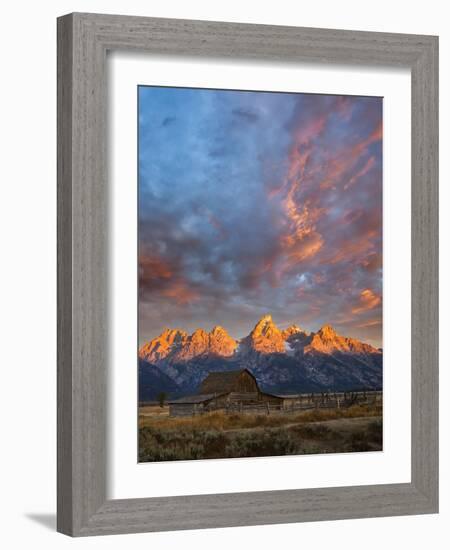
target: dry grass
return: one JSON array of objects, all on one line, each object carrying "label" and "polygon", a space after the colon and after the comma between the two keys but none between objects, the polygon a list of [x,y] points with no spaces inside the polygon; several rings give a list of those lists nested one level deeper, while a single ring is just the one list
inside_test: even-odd
[{"label": "dry grass", "polygon": [[305,411],[300,413],[265,415],[233,414],[227,415],[222,412],[216,412],[194,417],[174,418],[160,415],[140,417],[139,444],[140,461],[188,460],[194,459],[268,456],[382,450],[382,428],[381,411],[380,407],[372,408],[355,406],[347,409]]},{"label": "dry grass", "polygon": [[381,406],[372,407],[356,405],[348,408],[336,409],[317,409],[291,413],[257,414],[227,414],[221,410],[197,416],[181,417],[169,417],[168,413],[150,416],[148,412],[142,414],[140,409],[139,427],[152,427],[163,429],[183,428],[187,430],[204,429],[230,430],[239,429],[247,429],[259,427],[277,427],[294,423],[316,422],[344,418],[351,418],[381,416]]},{"label": "dry grass", "polygon": [[139,407],[139,416],[147,416],[156,417],[165,416],[169,416],[169,406],[166,405],[162,407],[158,405],[145,405]]}]

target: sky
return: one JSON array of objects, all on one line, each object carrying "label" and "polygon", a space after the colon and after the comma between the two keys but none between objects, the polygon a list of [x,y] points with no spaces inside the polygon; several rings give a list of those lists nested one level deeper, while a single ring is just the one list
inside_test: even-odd
[{"label": "sky", "polygon": [[257,92],[139,86],[139,146],[139,339],[141,343],[158,335],[167,327],[192,331],[199,327],[209,330],[215,325],[222,325],[235,338],[247,335],[262,315],[270,313],[278,326],[284,328],[293,323],[313,332],[330,323],[341,335],[359,338],[378,347],[382,347],[382,98],[291,93]]}]

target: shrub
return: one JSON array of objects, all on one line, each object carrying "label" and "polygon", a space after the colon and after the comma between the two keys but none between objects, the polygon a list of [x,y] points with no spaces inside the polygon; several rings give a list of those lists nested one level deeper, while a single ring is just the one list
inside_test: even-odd
[{"label": "shrub", "polygon": [[360,430],[353,432],[350,436],[349,441],[350,447],[350,451],[355,452],[363,452],[371,450],[370,439],[369,434],[367,430]]},{"label": "shrub", "polygon": [[382,420],[376,420],[372,422],[368,425],[368,429],[369,435],[371,439],[374,443],[378,445],[382,445],[383,439],[383,427]]},{"label": "shrub", "polygon": [[381,407],[373,408],[357,405],[346,409],[316,409],[294,413],[264,414],[227,414],[223,411],[216,411],[198,416],[188,417],[148,416],[140,418],[139,443],[139,455],[141,461],[187,460],[193,459],[268,456],[333,452],[365,451],[380,449],[382,442],[383,429],[381,420],[374,418],[361,423],[337,422],[326,425],[320,422],[344,418],[371,417],[381,413]]},{"label": "shrub", "polygon": [[197,430],[185,431],[178,429],[174,429],[168,430],[145,427],[140,430],[139,456],[141,461],[188,460],[202,458],[214,458],[223,454],[227,440],[226,436],[221,432],[214,430],[201,431]]},{"label": "shrub", "polygon": [[330,437],[334,432],[328,427],[324,425],[320,424],[315,425],[313,424],[308,425],[299,425],[294,428],[296,433],[302,438],[311,439],[326,439]]},{"label": "shrub", "polygon": [[296,454],[297,450],[297,445],[288,432],[283,430],[266,430],[262,432],[252,432],[246,433],[244,432],[235,434],[231,441],[226,447],[225,452],[227,457],[245,457],[268,456],[274,456]]}]

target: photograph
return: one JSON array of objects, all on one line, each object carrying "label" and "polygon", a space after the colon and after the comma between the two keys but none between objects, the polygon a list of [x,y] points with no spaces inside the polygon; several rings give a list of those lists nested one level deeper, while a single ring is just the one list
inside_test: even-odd
[{"label": "photograph", "polygon": [[172,550],[270,550],[287,543],[320,550],[347,550],[364,544],[365,550],[389,550],[397,540],[409,550],[441,549],[450,534],[450,401],[444,394],[450,383],[450,367],[438,368],[450,326],[450,237],[450,132],[448,128],[450,81],[450,27],[445,2],[403,4],[382,0],[369,7],[356,0],[317,3],[227,1],[59,2],[11,2],[3,4],[1,116],[3,135],[2,256],[3,368],[2,389],[2,537],[4,549],[85,550]]},{"label": "photograph", "polygon": [[138,85],[138,99],[138,320],[137,366],[138,370],[138,462],[149,462],[383,451],[383,97]]}]

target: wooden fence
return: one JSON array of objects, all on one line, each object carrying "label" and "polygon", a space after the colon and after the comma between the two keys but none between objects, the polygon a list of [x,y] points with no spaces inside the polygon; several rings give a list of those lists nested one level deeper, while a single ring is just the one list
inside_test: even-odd
[{"label": "wooden fence", "polygon": [[382,404],[382,391],[363,391],[359,392],[331,392],[305,394],[284,398],[280,397],[280,401],[277,403],[267,401],[263,401],[256,403],[234,402],[219,406],[214,406],[212,403],[201,412],[211,412],[215,410],[221,410],[228,414],[244,413],[251,414],[279,414],[318,409],[327,409],[346,408],[356,405],[376,406]]}]

